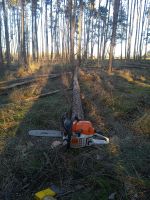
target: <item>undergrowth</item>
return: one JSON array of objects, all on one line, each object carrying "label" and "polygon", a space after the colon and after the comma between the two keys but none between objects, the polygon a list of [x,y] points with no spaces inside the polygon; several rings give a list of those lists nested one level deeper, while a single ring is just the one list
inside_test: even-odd
[{"label": "undergrowth", "polygon": [[[149,95],[149,90],[134,83],[129,82],[120,77],[117,79],[117,75],[112,76],[112,85],[114,89],[108,86],[107,81],[110,77],[105,74],[103,80],[99,77],[92,74],[83,74],[80,79],[83,105],[86,118],[92,121],[95,128],[103,131],[105,135],[110,137],[110,145],[92,148],[77,149],[67,151],[62,146],[57,149],[51,149],[51,144],[55,139],[28,137],[28,131],[32,129],[52,129],[61,130],[61,125],[60,118],[65,111],[70,111],[71,105],[71,91],[67,93],[63,91],[58,94],[34,101],[30,101],[25,103],[21,101],[17,102],[19,98],[23,99],[31,95],[36,95],[41,92],[45,88],[49,88],[54,90],[68,84],[68,80],[61,80],[50,82],[45,85],[41,86],[42,88],[32,93],[29,88],[15,89],[8,98],[1,100],[1,104],[7,99],[8,103],[13,103],[0,107],[0,154],[0,199],[28,200],[33,199],[34,193],[48,187],[53,183],[65,191],[67,194],[59,198],[63,200],[80,200],[84,199],[103,200],[111,199],[124,200],[130,199],[143,200],[147,200],[150,183],[149,180],[149,143],[148,138],[140,132],[142,131],[133,131],[133,122],[135,122],[135,127],[139,130],[138,125],[146,123],[147,114],[145,116],[145,110],[147,111]],[[63,66],[57,65],[53,72],[63,71]],[[47,72],[47,68],[39,68],[38,74]],[[89,65],[94,62],[90,61]]]},{"label": "undergrowth", "polygon": [[[119,191],[121,191],[124,196],[120,199],[147,199],[149,191],[149,167],[148,162],[150,153],[149,148],[150,144],[146,135],[150,131],[149,126],[149,115],[147,111],[149,104],[149,89],[146,87],[140,87],[138,84],[129,82],[120,78],[116,77],[116,75],[111,76],[111,80],[109,76],[107,74],[98,73],[91,71],[91,75],[84,73],[82,74],[81,83],[81,87],[83,92],[83,96],[84,108],[86,110],[86,114],[93,123],[98,122],[97,127],[110,137],[110,143],[107,150],[109,153],[109,163],[113,164],[113,168],[114,177],[116,172],[119,181],[123,184]],[[111,87],[107,84],[110,80],[111,82]],[[104,197],[104,199],[108,199],[108,194]],[[102,76],[105,81],[102,81],[101,76]],[[133,131],[133,123],[135,128]],[[105,189],[101,194],[105,193]],[[115,186],[116,189],[120,187]],[[99,114],[102,117],[98,117]],[[107,188],[106,191],[110,191]],[[98,177],[96,179],[98,182]],[[100,77],[97,75],[100,74]],[[103,184],[103,178],[102,181]]]}]

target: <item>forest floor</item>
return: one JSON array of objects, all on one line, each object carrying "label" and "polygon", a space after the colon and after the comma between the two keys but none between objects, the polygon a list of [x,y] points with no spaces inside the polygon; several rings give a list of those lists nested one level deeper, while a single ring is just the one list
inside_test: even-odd
[{"label": "forest floor", "polygon": [[[136,63],[132,62],[128,63],[118,62],[114,63],[114,69],[112,74],[108,74],[105,62],[99,69],[94,62],[89,62],[82,66],[80,72],[80,76],[81,96],[86,120],[91,120],[95,128],[101,130],[104,134],[110,138],[110,144],[106,146],[100,146],[66,151],[64,147],[51,148],[51,144],[56,139],[40,138],[36,138],[28,136],[28,131],[32,129],[54,129],[61,130],[61,123],[60,119],[63,113],[71,110],[72,90],[66,90],[72,88],[72,75],[64,72],[71,71],[69,65],[65,66],[57,65],[42,67],[34,72],[27,72],[22,69],[16,71],[15,67],[9,71],[1,70],[0,80],[0,200],[32,200],[35,192],[48,187],[56,187],[60,192],[57,199],[66,200],[105,200],[109,199],[128,200],[146,200],[149,198],[150,186],[150,142],[149,138],[150,134],[150,68],[148,68],[149,63]],[[18,87],[6,89],[5,92],[1,88],[23,81],[28,77],[49,74],[59,74],[63,72],[62,75],[53,79],[48,78],[41,78],[34,82]],[[30,99],[32,97],[59,89],[58,93],[41,98],[35,99]]]}]

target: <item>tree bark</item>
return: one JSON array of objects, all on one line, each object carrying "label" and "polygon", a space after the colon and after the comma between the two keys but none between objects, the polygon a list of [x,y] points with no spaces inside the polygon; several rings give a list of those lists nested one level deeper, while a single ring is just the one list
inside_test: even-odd
[{"label": "tree bark", "polygon": [[53,12],[52,14],[53,10],[53,5],[51,0],[50,13],[51,27],[51,61],[53,58]]},{"label": "tree bark", "polygon": [[131,54],[131,43],[133,32],[133,27],[135,16],[135,10],[136,4],[136,0],[134,0],[134,5],[132,1],[131,3],[130,16],[129,31],[128,36],[128,40],[127,55],[127,59],[130,60]]},{"label": "tree bark", "polygon": [[[124,51],[125,49],[125,61],[127,58],[127,47],[128,41],[127,43],[128,39],[128,28],[126,28],[126,36],[125,47]],[[126,12],[127,16],[127,19],[126,26],[128,26],[129,15],[128,17],[129,13],[129,0],[127,2],[127,14]]]},{"label": "tree bark", "polygon": [[21,11],[22,9],[21,16],[21,44],[20,48],[21,46],[20,53],[20,64],[24,65],[25,64],[27,63],[26,60],[27,62],[26,58],[26,54],[25,39],[25,26],[24,22],[25,14],[24,7],[25,1],[23,0],[21,0]]},{"label": "tree bark", "polygon": [[[90,33],[91,19],[91,15],[92,13],[90,9],[89,14],[88,25],[86,27],[87,29],[86,38],[87,36],[86,41],[85,50],[84,55],[87,60],[88,55],[89,45]],[[90,6],[91,8],[91,4],[90,2]]]},{"label": "tree bark", "polygon": [[17,9],[17,34],[18,38],[17,45],[17,50],[18,60],[19,62],[20,53],[21,47],[20,46],[21,42],[20,33],[20,20],[19,13],[19,9]]},{"label": "tree bark", "polygon": [[41,25],[40,23],[41,27],[41,57],[44,58],[44,41],[43,34],[44,36],[43,31],[43,18],[42,20],[43,12],[43,1],[41,1]]},{"label": "tree bark", "polygon": [[35,19],[34,21],[35,15],[35,7],[34,0],[32,0],[32,57],[34,62],[35,60],[35,34],[34,23]]},{"label": "tree bark", "polygon": [[76,67],[74,71],[73,84],[73,94],[72,109],[72,117],[76,116],[80,119],[84,119],[84,115],[81,101],[80,94],[80,88],[78,80],[78,70],[79,70],[77,66]]},{"label": "tree bark", "polygon": [[10,50],[9,35],[8,22],[8,18],[7,13],[8,15],[7,10],[5,4],[5,0],[2,0],[2,3],[4,15],[4,22],[5,34],[6,48],[6,57],[7,65],[9,65],[11,60],[10,55]]},{"label": "tree bark", "polygon": [[145,49],[144,58],[146,61],[147,56],[148,42],[148,34],[149,26],[149,22],[147,22],[147,27],[146,34],[146,38]]},{"label": "tree bark", "polygon": [[147,8],[147,0],[145,0],[144,5],[144,10],[142,18],[142,28],[140,38],[139,50],[140,56],[140,61],[142,58],[142,51],[143,47],[142,49],[143,45],[142,47],[143,41],[144,30],[145,18],[145,12]]},{"label": "tree bark", "polygon": [[35,0],[35,19],[34,17],[35,23],[34,21],[35,29],[35,42],[36,54],[36,58],[38,62],[39,55],[38,42],[38,37],[37,33],[38,35],[37,24],[37,0]]},{"label": "tree bark", "polygon": [[[105,56],[106,46],[108,39],[108,33],[109,27],[110,17],[111,3],[112,2],[109,2],[109,6],[108,11],[109,14],[108,15],[107,23],[105,24],[107,24],[104,36],[104,43],[102,55],[102,60],[104,60]],[[108,6],[108,0],[107,0],[106,5],[106,10]]]},{"label": "tree bark", "polygon": [[93,50],[94,46],[93,41],[93,34],[94,36],[93,32],[93,28],[94,22],[93,23],[94,18],[93,20],[94,16],[92,15],[94,15],[93,11],[94,13],[94,3],[93,1],[91,7],[92,5],[92,9],[91,13],[92,11],[91,22],[91,56],[90,56],[92,60],[93,58]]},{"label": "tree bark", "polygon": [[111,41],[110,48],[109,63],[109,71],[111,74],[112,70],[112,67],[113,53],[116,42],[116,34],[117,24],[119,9],[120,4],[120,0],[115,0],[114,4],[113,13],[113,23],[112,32]]},{"label": "tree bark", "polygon": [[[137,50],[136,47],[137,49],[137,44],[138,40],[137,42],[138,38],[139,31],[139,27],[140,13],[139,15],[140,9],[138,3],[139,3],[138,0],[137,1],[137,13],[136,26],[136,32],[134,46],[134,52],[133,57],[134,55],[134,60],[136,60],[137,53],[136,50]],[[135,5],[136,7],[136,4]]]},{"label": "tree bark", "polygon": [[1,15],[1,9],[0,12],[0,62],[1,66],[3,63],[3,59],[2,46],[2,25],[1,20],[2,22]]},{"label": "tree bark", "polygon": [[49,52],[48,45],[48,24],[47,11],[47,3],[45,0],[45,41],[46,53],[46,57],[48,60],[48,50]]},{"label": "tree bark", "polygon": [[72,1],[74,0],[70,0],[70,6],[69,4],[70,10],[70,61],[74,66],[74,41],[75,27],[75,15],[74,10],[75,12],[75,6]]},{"label": "tree bark", "polygon": [[83,0],[80,0],[80,13],[79,17],[78,30],[78,52],[77,54],[78,58],[78,62],[80,66],[81,63],[81,46],[82,32],[82,25],[83,11]]}]

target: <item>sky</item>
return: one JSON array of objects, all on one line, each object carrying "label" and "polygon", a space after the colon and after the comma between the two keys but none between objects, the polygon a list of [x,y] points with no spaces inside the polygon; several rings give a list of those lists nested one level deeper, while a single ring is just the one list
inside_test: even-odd
[{"label": "sky", "polygon": [[[139,16],[137,12],[137,7],[135,10],[135,16],[133,28],[133,34],[131,42],[131,50],[132,54],[134,50],[134,46],[136,30],[137,23],[136,23],[138,16]],[[115,50],[115,56],[120,56],[121,49],[121,45],[118,39],[117,42]],[[42,25],[40,22],[40,18],[38,24],[38,29],[41,30],[41,29],[43,30],[42,34],[44,35],[44,18],[43,16],[43,21]],[[139,11],[141,11],[141,14],[143,14],[144,8],[144,1],[146,0],[141,0],[141,7],[140,6]],[[97,44],[95,44],[94,49],[94,53],[96,57],[97,54]],[[125,42],[123,42],[123,57],[125,53],[124,48],[125,50]],[[106,0],[102,0],[101,5],[105,5],[106,4]],[[96,0],[95,6],[98,7],[99,3],[99,0]],[[39,42],[40,46],[44,45],[43,44],[43,41],[40,39]],[[62,29],[65,27],[62,27],[62,23],[60,21],[60,29]],[[109,44],[108,42],[107,47],[108,52],[109,50],[110,42]],[[148,24],[148,19],[146,19],[145,24],[145,26],[147,22]],[[148,50],[150,50],[150,45],[148,45]],[[44,2],[44,0],[40,0],[40,2]],[[150,4],[150,0],[147,0],[149,4]],[[41,34],[41,31],[37,32],[40,34]],[[51,41],[49,39],[49,46]],[[129,0],[129,2],[132,2],[132,0]],[[41,35],[39,35],[39,39],[40,37],[41,38]],[[110,12],[113,13],[113,10]],[[30,12],[29,15],[30,17]],[[122,0],[124,1],[126,0]],[[139,1],[140,1],[140,0],[137,0]],[[55,3],[55,0],[54,1]],[[44,10],[43,11],[44,13]]]}]

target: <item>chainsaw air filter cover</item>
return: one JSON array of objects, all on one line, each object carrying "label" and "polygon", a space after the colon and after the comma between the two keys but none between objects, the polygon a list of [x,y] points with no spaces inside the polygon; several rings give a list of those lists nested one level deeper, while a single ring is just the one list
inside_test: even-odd
[{"label": "chainsaw air filter cover", "polygon": [[76,121],[74,122],[73,123],[72,128],[72,132],[75,133],[79,133],[87,135],[94,135],[95,133],[95,129],[93,127],[91,122],[89,121]]}]

